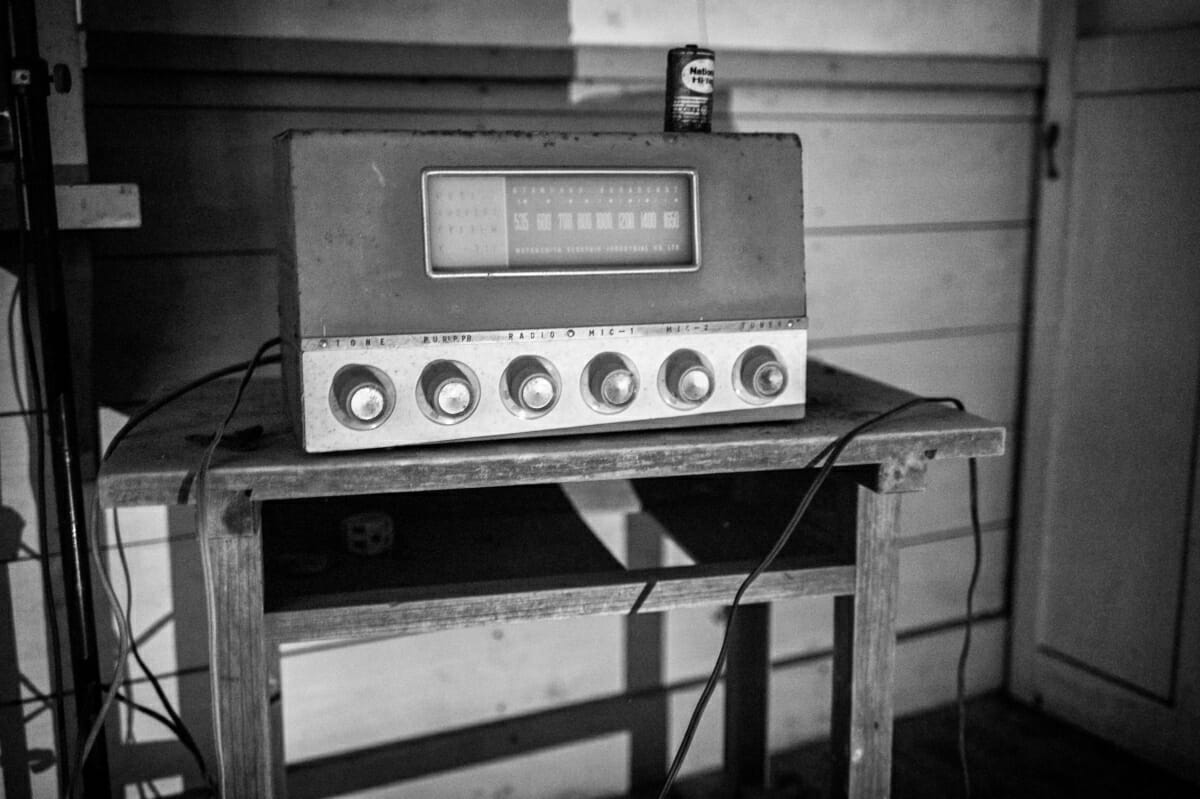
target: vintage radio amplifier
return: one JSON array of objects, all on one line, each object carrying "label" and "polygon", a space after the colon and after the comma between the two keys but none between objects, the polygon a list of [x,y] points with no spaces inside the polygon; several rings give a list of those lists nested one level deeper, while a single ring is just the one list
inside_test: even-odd
[{"label": "vintage radio amplifier", "polygon": [[801,418],[804,413],[806,338],[800,142],[792,135],[471,133],[291,131],[277,139],[277,172],[282,203],[281,304],[285,389],[301,445],[314,452],[546,434]]}]

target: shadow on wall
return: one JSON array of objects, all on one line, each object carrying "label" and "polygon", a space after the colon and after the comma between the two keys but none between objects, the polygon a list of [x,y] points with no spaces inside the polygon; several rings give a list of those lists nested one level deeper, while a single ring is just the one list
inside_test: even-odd
[{"label": "shadow on wall", "polygon": [[[161,387],[247,358],[257,344],[278,333],[276,238],[272,140],[287,129],[576,129],[594,122],[573,116],[569,85],[575,71],[574,54],[563,48],[522,55],[485,48],[430,48],[426,61],[397,45],[282,39],[204,48],[184,40],[191,56],[164,52],[162,42],[133,37],[129,48],[94,55],[88,70],[87,114],[92,180],[137,182],[142,197],[143,225],[137,230],[98,234],[92,239],[95,270],[96,390],[100,403],[118,406],[143,401]],[[254,56],[272,67],[265,73],[248,74],[242,62]],[[520,70],[535,69],[538,80],[519,80]],[[164,60],[175,65],[166,77],[158,66]]]},{"label": "shadow on wall", "polygon": [[[328,687],[351,701],[362,693],[349,686],[387,678],[415,703],[411,718],[360,720],[377,734],[391,726],[393,740],[344,754],[347,743],[329,738],[347,719],[314,718],[311,705],[302,701],[291,724],[308,727],[299,733],[334,754],[293,762],[288,779],[290,796],[313,797],[375,788],[545,751],[623,732],[631,736],[631,778],[651,768],[650,782],[660,779],[666,758],[668,694],[662,690],[662,619],[653,614],[626,619],[624,648],[597,641],[593,647],[615,661],[628,651],[624,682],[628,688],[582,702],[566,697],[542,711],[507,713],[501,709],[485,720],[459,719],[454,729],[406,735],[404,731],[428,725],[429,701],[457,708],[456,698],[438,699],[438,690],[468,691],[491,697],[488,702],[519,700],[530,675],[518,670],[492,685],[446,687],[444,677],[419,646],[394,647],[383,641],[353,642],[348,649],[375,647],[386,659],[403,650],[404,658],[383,668],[354,673],[354,655],[348,657],[350,671],[319,672]],[[540,486],[513,493],[492,488],[485,498],[471,498],[479,492],[455,492],[298,503],[269,503],[263,515],[268,609],[289,591],[326,591],[339,580],[364,588],[391,580],[399,568],[404,586],[443,581],[437,563],[473,573],[476,580],[492,579],[506,568],[494,558],[464,564],[463,545],[454,538],[512,539],[521,543],[498,548],[509,553],[513,574],[527,571],[531,552],[547,562],[548,571],[568,569],[577,538],[591,535],[555,486]],[[205,610],[191,508],[180,507],[163,516],[160,509],[123,525],[135,590],[135,635],[148,662],[155,668],[214,771]],[[121,786],[153,782],[171,789],[201,788],[203,783],[186,750],[155,724],[121,709],[121,724],[109,727],[113,773]],[[341,517],[383,504],[411,536],[407,545],[399,534],[394,557],[366,558],[345,551],[338,529]],[[661,548],[661,529],[650,519],[629,524],[629,562],[649,566]],[[469,640],[486,641],[496,651],[454,651],[450,659],[486,676],[496,670],[484,662],[507,650],[499,628]],[[124,687],[131,699],[160,709],[150,687],[139,672]],[[284,683],[272,700],[285,708],[287,693],[317,690],[313,685]],[[343,646],[330,642],[291,654],[297,660]],[[362,715],[363,705],[342,705],[335,711],[351,717]],[[531,503],[547,511],[531,524],[525,511]],[[100,644],[109,653],[117,644],[109,629]],[[394,707],[396,703],[379,697],[374,709]],[[624,784],[619,774],[608,776],[616,787]],[[153,607],[166,610],[157,619]],[[144,540],[165,534],[166,540]]]},{"label": "shadow on wall", "polygon": [[[172,507],[121,511],[121,534],[132,579],[131,630],[140,652],[196,742],[211,776],[217,773],[212,734],[211,695],[209,686],[206,603],[192,507]],[[117,794],[123,794],[125,785],[152,784],[169,791],[205,787],[201,769],[188,751],[166,727],[132,706],[133,702],[161,714],[165,712],[152,684],[133,656],[129,659],[122,694],[130,701],[117,704],[107,727],[110,763]],[[126,596],[110,522],[105,543],[106,559],[122,602]],[[110,623],[100,627],[102,651],[116,653],[116,631]]]},{"label": "shadow on wall", "polygon": [[46,575],[58,570],[59,560],[52,546],[42,546],[36,486],[40,478],[40,462],[31,454],[37,452],[38,436],[34,401],[29,393],[21,318],[22,297],[18,289],[18,277],[6,265],[20,262],[4,243],[4,268],[0,270],[0,294],[3,298],[5,342],[0,343],[0,473],[0,795],[17,797],[38,794],[53,785],[53,770],[59,757],[56,746],[60,701],[56,694],[49,655],[53,642],[45,612],[53,603],[45,591]]},{"label": "shadow on wall", "polygon": [[[507,56],[477,48],[457,55],[467,66],[446,64],[441,76],[406,71],[402,48],[393,48],[375,59],[356,57],[344,69],[364,74],[314,75],[247,75],[217,61],[217,74],[177,71],[167,80],[150,67],[155,54],[128,53],[127,63],[94,59],[89,69],[88,124],[92,179],[137,182],[143,199],[142,229],[94,236],[96,391],[100,403],[118,406],[144,401],[162,387],[247,358],[258,343],[278,334],[276,236],[272,143],[276,134],[292,128],[350,129],[644,131],[662,128],[664,93],[660,78],[651,90],[606,94],[603,83],[575,84],[574,52],[556,49],[509,64]],[[303,50],[291,39],[275,55],[284,65],[319,73],[334,43],[311,42],[311,57],[301,64]],[[733,130],[727,92],[717,93],[714,130]],[[538,69],[538,81],[515,80],[517,70]],[[386,53],[401,63],[386,72]]]},{"label": "shadow on wall", "polygon": [[18,600],[10,574],[13,562],[21,555],[21,540],[26,524],[21,515],[11,507],[0,505],[0,562],[4,563],[0,575],[0,652],[11,654],[0,658],[0,770],[3,776],[4,796],[29,796],[32,792],[30,773],[43,770],[55,760],[53,751],[37,750],[31,752],[26,732],[26,716],[32,707],[23,701],[22,686],[28,682],[21,672],[20,663],[16,655],[18,651],[17,630],[18,619],[13,603]]}]

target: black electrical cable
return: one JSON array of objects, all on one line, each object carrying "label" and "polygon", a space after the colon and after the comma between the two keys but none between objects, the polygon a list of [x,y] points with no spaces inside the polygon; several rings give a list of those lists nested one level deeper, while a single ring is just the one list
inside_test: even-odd
[{"label": "black electrical cable", "polygon": [[134,710],[158,722],[169,730],[174,732],[174,727],[172,721],[166,716],[153,709],[135,701],[125,694],[119,692],[117,695],[117,700]]},{"label": "black electrical cable", "polygon": [[[132,744],[136,742],[133,736],[134,713],[139,713],[156,721],[174,733],[174,728],[169,718],[158,712],[134,700],[125,694],[118,692],[116,696],[117,701],[125,705],[129,710],[127,725],[128,732],[126,742]],[[152,783],[138,782],[135,787],[138,796],[143,798],[147,796],[146,788],[149,787],[154,797],[162,795]]]},{"label": "black electrical cable", "polygon": [[904,411],[923,404],[951,404],[961,411],[965,409],[963,403],[954,397],[917,397],[870,418],[845,433],[818,453],[804,468],[815,468],[821,463],[819,472],[770,550],[740,584],[729,606],[722,643],[714,666],[697,702],[659,794],[659,799],[666,799],[689,750],[703,714],[720,678],[727,657],[732,628],[743,597],[751,585],[775,560],[791,538],[818,491],[831,472],[844,449],[863,432]]},{"label": "black electrical cable", "polygon": [[[53,704],[55,723],[61,734],[65,735],[66,726],[65,711],[62,705],[65,692],[61,652],[61,638],[49,564],[49,534],[47,520],[48,508],[45,483],[46,441],[44,398],[30,319],[32,306],[28,288],[31,284],[29,272],[31,265],[25,257],[24,230],[18,244],[22,269],[21,283],[18,287],[21,303],[22,334],[30,377],[31,399],[34,410],[36,446],[36,474],[35,478],[37,511],[39,519],[39,546],[43,552],[42,567],[47,623],[51,640],[53,677],[57,699]],[[72,794],[77,775],[82,771],[89,745],[81,742],[83,750],[79,766],[69,772],[66,792],[68,797]],[[98,717],[95,729],[99,729],[102,718]]]},{"label": "black electrical cable", "polygon": [[964,636],[956,673],[957,744],[958,753],[964,786],[964,796],[969,799],[972,794],[966,746],[966,734],[967,712],[965,703],[966,687],[966,668],[970,650],[973,619],[973,602],[982,564],[982,532],[979,510],[977,465],[975,457],[968,460],[970,513],[973,544],[973,564],[966,599],[966,617],[964,627]]},{"label": "black electrical cable", "polygon": [[[126,705],[132,710],[156,721],[178,737],[178,726],[170,717],[153,709],[135,701],[123,693],[117,692],[116,700]],[[193,757],[202,760],[202,756],[198,748],[193,741],[190,745],[185,743],[185,747],[189,750]]]},{"label": "black electrical cable", "polygon": [[196,484],[198,492],[203,491],[212,458],[223,437],[225,430],[235,414],[254,372],[259,365],[275,358],[264,358],[264,353],[269,349],[280,344],[281,339],[277,337],[261,344],[249,362],[239,365],[245,370],[226,415],[218,425],[201,459],[196,472]]},{"label": "black electrical cable", "polygon": [[63,675],[62,642],[50,563],[50,538],[45,478],[46,456],[45,408],[30,318],[31,303],[28,294],[30,265],[27,261],[23,230],[18,237],[18,245],[21,276],[13,297],[9,312],[10,357],[12,365],[15,389],[21,382],[17,373],[16,345],[12,321],[19,298],[22,337],[30,385],[29,402],[19,401],[19,407],[31,409],[34,420],[35,456],[32,478],[35,489],[35,495],[44,605],[51,650],[50,657],[54,695],[52,706],[56,735],[60,737],[65,735],[67,723],[64,705],[65,687]]},{"label": "black electrical cable", "polygon": [[[198,767],[205,784],[215,793],[215,782],[204,757],[188,727],[167,696],[158,678],[146,663],[141,654],[135,637],[131,637],[130,645],[131,653],[143,674],[151,685],[167,715],[164,723],[192,756]],[[126,587],[125,615],[128,625],[132,630],[132,580],[125,547],[121,532],[118,516],[113,513],[113,528],[114,542]],[[127,701],[135,710],[143,710],[142,706]],[[118,693],[118,701],[127,699]]]},{"label": "black electrical cable", "polygon": [[97,747],[106,756],[100,758],[102,767],[107,771],[106,742],[102,735],[107,715],[115,700],[118,686],[125,678],[131,636],[127,619],[105,565],[101,559],[97,526],[99,505],[98,495],[93,494],[92,513],[85,526],[87,549],[96,576],[113,612],[117,628],[117,653],[113,663],[113,676],[108,690],[98,681],[94,688],[101,693],[100,705],[91,724],[81,742],[75,764],[68,774],[66,795],[68,799],[75,797],[75,787],[80,776],[84,775],[84,794],[94,794],[96,790],[91,777],[86,775],[91,753]]},{"label": "black electrical cable", "polygon": [[[277,338],[263,343],[254,354],[247,366],[226,414],[218,425],[197,467],[194,485],[198,527],[202,537],[208,526],[208,511],[207,492],[209,471],[214,454],[221,442],[226,428],[236,413],[248,385],[266,350],[279,344],[281,340]],[[200,552],[204,578],[208,617],[209,649],[215,652],[217,640],[214,575],[206,542],[201,541]],[[221,703],[216,700],[218,689],[218,676],[215,670],[210,669],[214,701],[212,705],[215,728],[221,729]],[[222,747],[218,744],[216,751],[218,763],[218,797],[223,788],[226,769]]]},{"label": "black electrical cable", "polygon": [[[279,356],[262,357],[266,350],[281,343],[278,336],[263,343],[252,360],[235,364],[215,370],[175,388],[152,400],[137,410],[110,440],[102,459],[107,460],[126,437],[140,424],[163,407],[196,389],[223,377],[249,370],[260,364],[276,363],[280,360]],[[167,713],[167,725],[194,758],[206,783],[215,796],[217,792],[216,782],[192,734],[167,697],[158,678],[145,662],[140,653],[136,640],[131,638],[130,651],[155,692]],[[127,588],[127,597],[132,585],[127,557],[118,522],[114,519],[114,541]],[[130,605],[128,601],[124,615],[128,621]],[[245,380],[239,390],[239,400]]]},{"label": "black electrical cable", "polygon": [[[107,460],[120,443],[133,429],[158,410],[188,393],[220,378],[239,373],[247,369],[255,361],[244,361],[215,370],[175,388],[152,400],[135,411],[110,441],[103,456],[103,460]],[[257,365],[265,365],[280,362],[282,356],[267,356],[257,359]],[[260,352],[278,345],[282,339],[277,337],[264,342],[260,347]]]}]

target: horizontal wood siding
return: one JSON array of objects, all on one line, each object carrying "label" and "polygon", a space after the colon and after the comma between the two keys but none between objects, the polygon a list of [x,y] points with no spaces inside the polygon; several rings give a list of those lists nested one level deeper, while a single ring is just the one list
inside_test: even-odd
[{"label": "horizontal wood siding", "polygon": [[[100,396],[112,403],[147,397],[158,385],[236,360],[274,329],[275,301],[270,143],[274,134],[295,127],[644,129],[658,124],[658,108],[611,93],[572,106],[564,88],[544,90],[450,83],[446,95],[488,96],[491,109],[411,108],[402,93],[391,94],[380,108],[347,107],[321,99],[337,92],[327,81],[291,101],[307,104],[293,109],[238,104],[236,91],[227,106],[190,106],[186,89],[177,93],[176,104],[133,105],[120,95],[107,105],[104,74],[92,77],[93,170],[101,180],[110,174],[135,175],[143,193],[145,223],[141,230],[101,236],[97,242],[98,373]],[[956,110],[920,91],[899,101],[894,90],[853,91],[868,109],[857,113],[840,98],[821,108],[831,93],[776,94],[743,103],[756,109],[745,122],[736,112],[725,119],[726,129],[798,132],[804,143],[813,335],[817,338],[1003,324],[1018,325],[1030,205],[1027,166],[1032,157],[1032,110],[1026,102],[1014,103],[1008,91],[993,94],[1006,113],[995,117],[982,112],[989,94],[972,91]],[[862,304],[864,311],[847,314],[836,303]],[[907,108],[905,115],[878,111],[889,103]],[[257,96],[269,91],[262,76],[255,79]],[[866,278],[899,269],[895,279]]]},{"label": "horizontal wood siding", "polygon": [[[155,66],[172,48],[129,50],[128,30],[224,34],[277,36],[297,32],[278,20],[195,12],[176,2],[163,11],[97,3],[99,46],[88,75],[88,125],[92,180],[140,185],[143,228],[94,237],[96,386],[106,403],[143,399],[164,385],[243,358],[277,330],[270,140],[287,127],[651,130],[660,126],[660,51],[566,47],[523,61],[521,52],[484,54],[458,78],[405,77],[381,57],[376,77],[351,58],[338,77],[290,74],[305,48],[280,41],[277,60],[259,46],[263,70],[239,56],[241,46],[178,48],[169,71]],[[918,391],[962,396],[971,410],[1008,423],[1016,418],[1039,66],[1031,61],[727,52],[717,103],[719,129],[799,132],[804,142],[809,300],[815,356]],[[623,619],[603,618],[493,626],[414,637],[288,647],[283,659],[285,739],[295,795],[316,797],[407,778],[402,796],[458,796],[508,786],[515,797],[624,791],[628,708],[667,707],[673,746],[717,645],[720,621],[712,608],[671,613],[664,624],[665,687],[625,695]],[[964,464],[933,461],[929,492],[903,498],[897,709],[906,713],[950,700],[970,555]],[[203,591],[190,508],[139,508],[119,512],[134,578],[133,628],[212,762]],[[30,476],[30,431],[16,381],[0,381],[0,502],[23,527],[0,561],[12,610],[13,690],[0,696],[0,713],[28,719],[23,735],[30,748],[54,749],[42,697],[52,693],[39,559],[58,556],[39,552]],[[827,600],[791,600],[774,609],[772,747],[825,735],[828,720],[831,611]],[[1000,685],[1006,627],[1010,465],[1005,458],[982,465],[985,570],[976,607],[982,618],[969,686],[976,692]],[[167,791],[198,783],[185,751],[154,723],[122,712],[110,731],[114,772],[122,782],[154,781]],[[652,524],[618,483],[571,489],[598,536],[622,556],[629,526]],[[565,4],[529,1],[509,34],[522,43],[521,25],[540,32],[530,42],[561,48]],[[711,766],[720,750],[720,702],[714,702],[687,769]],[[383,747],[367,769],[324,758],[357,746]],[[434,43],[450,23],[431,11],[414,29]],[[1021,1],[976,14],[1026,19]],[[136,700],[158,707],[143,678],[136,674],[130,687]],[[647,12],[629,4],[599,4],[627,21]],[[489,5],[459,2],[448,13],[491,13]],[[36,793],[51,793],[52,769],[34,775]],[[710,24],[718,25],[734,4],[713,2]],[[0,300],[9,303],[15,281],[0,271]],[[110,525],[103,554],[116,572]],[[616,23],[604,15],[591,20],[592,32]],[[919,38],[898,37],[896,46],[920,49]],[[111,625],[102,624],[102,647],[113,646]],[[104,413],[108,436],[122,417]],[[992,54],[991,46],[976,38],[973,52]],[[325,12],[308,3],[309,24]],[[500,62],[504,78],[485,77]],[[1010,45],[1001,55],[1029,55]]]},{"label": "horizontal wood siding", "polygon": [[1000,56],[1036,54],[1039,0],[995,0],[986,4],[963,4],[954,0],[809,0],[800,14],[789,0],[760,0],[749,6],[736,0],[667,0],[648,4],[629,0],[519,0],[498,4],[482,0],[443,0],[437,3],[405,4],[402,14],[389,0],[358,0],[349,14],[342,5],[315,0],[294,0],[285,4],[255,0],[216,0],[208,3],[170,2],[147,5],[136,0],[88,0],[84,4],[87,23],[96,30],[135,31],[217,36],[276,37],[382,42],[481,43],[491,45],[670,45],[699,40],[721,49],[806,50],[849,52],[951,53]]}]

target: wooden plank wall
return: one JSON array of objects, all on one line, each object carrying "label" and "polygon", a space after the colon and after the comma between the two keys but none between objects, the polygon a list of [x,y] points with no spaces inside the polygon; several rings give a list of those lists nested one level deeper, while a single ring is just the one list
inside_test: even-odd
[{"label": "wooden plank wall", "polygon": [[805,0],[800,6],[791,0],[662,0],[652,3],[624,0],[442,0],[436,3],[405,3],[401,14],[393,0],[357,0],[350,6],[318,0],[217,0],[202,3],[178,0],[150,4],[139,0],[88,0],[84,5],[90,30],[169,33],[199,36],[253,36],[346,41],[541,46],[583,45],[674,46],[685,41],[703,41],[720,49],[854,53],[956,54],[970,56],[1037,56],[1039,0],[1000,0],[967,4],[954,0]]},{"label": "wooden plank wall", "polygon": [[[448,50],[415,66],[402,50],[365,48],[361,59],[321,59],[323,44],[278,40],[197,39],[156,33],[286,35],[259,16],[234,15],[234,29],[173,30],[171,20],[223,19],[173,2],[168,11],[102,15],[93,34],[87,115],[93,179],[138,182],[143,196],[143,229],[96,237],[96,390],[107,403],[128,404],[169,383],[245,357],[276,330],[269,140],[287,127],[655,130],[661,123],[661,49],[596,46],[637,4],[573,4],[566,10],[577,37],[594,36],[587,47]],[[1030,188],[1040,69],[1028,56],[1025,3],[1007,4],[1014,32],[1002,43],[972,40],[979,58],[913,57],[937,45],[921,12],[907,18],[920,32],[895,36],[902,58],[724,50],[719,55],[718,127],[729,131],[797,131],[804,142],[809,294],[815,355],[918,391],[957,394],[979,413],[1007,422],[1015,420],[1030,228]],[[665,686],[626,695],[626,625],[615,617],[476,628],[413,638],[288,648],[282,660],[284,739],[297,796],[341,795],[349,785],[366,795],[415,796],[609,794],[625,790],[632,737],[619,715],[631,706],[666,708],[672,749],[719,643],[720,615],[713,609],[669,614],[664,633]],[[897,709],[905,713],[951,700],[970,556],[964,464],[934,464],[930,493],[905,498]],[[134,627],[148,659],[211,754],[201,577],[190,510],[143,507],[119,514],[134,576]],[[774,610],[772,747],[783,747],[827,733],[831,603],[805,599]],[[989,691],[1002,683],[1008,602],[1006,588],[1011,463],[1005,458],[983,466],[985,572],[976,606],[980,615],[970,690]],[[22,688],[0,696],[7,718],[32,717],[23,734],[31,751],[55,749],[37,696],[50,692],[37,553],[6,558]],[[161,727],[123,713],[111,733],[112,766],[120,784],[152,783],[166,790],[197,783],[186,754]],[[620,553],[656,529],[623,483],[571,492],[603,540]],[[716,701],[687,764],[689,772],[715,765],[720,752],[720,701]],[[328,756],[366,746],[384,747],[389,765],[368,771]],[[6,430],[3,477],[28,469],[21,436]],[[568,43],[530,20],[538,3],[528,2],[514,24],[542,30],[540,45]],[[154,708],[158,703],[140,676],[131,687],[134,698]],[[454,77],[429,75],[430,63],[455,63]],[[828,40],[851,52],[861,39],[844,33]],[[52,767],[35,776],[48,795],[56,773]],[[550,2],[545,12],[555,27],[564,10]],[[103,424],[110,434],[121,417],[106,410]],[[336,60],[338,77],[312,71]]]}]

